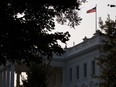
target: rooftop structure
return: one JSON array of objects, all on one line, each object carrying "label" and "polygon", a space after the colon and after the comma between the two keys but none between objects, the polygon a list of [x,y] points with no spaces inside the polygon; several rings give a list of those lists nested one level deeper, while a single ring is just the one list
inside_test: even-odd
[{"label": "rooftop structure", "polygon": [[99,31],[97,31],[92,38],[84,38],[82,43],[81,43],[69,48],[65,48],[65,53],[61,56],[59,56],[55,55],[51,63],[52,68],[53,66],[53,71],[51,77],[50,83],[53,83],[49,85],[51,86],[49,87],[99,87],[100,81],[101,80],[97,78],[93,78],[93,76],[99,76],[100,72],[101,72],[100,68],[97,64],[97,60],[96,62],[95,58],[101,56],[100,49],[103,43],[102,42],[102,36],[99,35]]}]

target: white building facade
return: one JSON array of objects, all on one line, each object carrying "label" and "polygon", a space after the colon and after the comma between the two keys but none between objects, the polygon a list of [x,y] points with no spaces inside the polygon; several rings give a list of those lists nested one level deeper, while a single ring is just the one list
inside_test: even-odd
[{"label": "white building facade", "polygon": [[[101,81],[100,80],[100,79],[94,77],[99,76],[99,75],[101,71],[100,67],[97,64],[97,60],[95,59],[101,55],[100,48],[101,48],[103,43],[102,42],[102,38],[99,34],[99,32],[96,32],[93,37],[88,39],[88,38],[85,37],[83,40],[83,42],[70,48],[65,48],[66,52],[61,56],[54,56],[54,57],[51,63],[52,69],[52,73],[49,80],[49,87],[99,87]],[[6,67],[0,66],[0,87],[12,87],[16,86],[14,84],[16,81],[16,85],[18,86],[20,81],[20,76],[21,72],[19,72],[18,67],[11,64],[8,64]],[[24,71],[27,69],[22,66],[19,67]],[[17,81],[13,80],[15,79],[15,73],[17,73],[16,80]]]},{"label": "white building facade", "polygon": [[52,73],[52,74],[50,78],[50,87],[99,87],[100,83],[100,79],[94,77],[99,76],[99,75],[101,71],[100,67],[98,66],[96,58],[100,56],[101,55],[100,50],[100,49],[102,45],[102,41],[101,37],[98,32],[93,36],[93,37],[89,39],[85,37],[82,43],[81,43],[70,48],[66,48],[66,51],[64,55],[62,56],[54,56],[53,60],[51,64],[52,68],[53,66]]}]

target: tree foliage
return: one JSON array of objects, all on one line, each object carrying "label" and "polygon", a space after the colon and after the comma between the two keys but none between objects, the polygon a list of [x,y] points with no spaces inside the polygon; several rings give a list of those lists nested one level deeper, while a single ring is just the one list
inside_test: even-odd
[{"label": "tree foliage", "polygon": [[28,74],[27,80],[25,79],[26,80],[21,80],[23,81],[23,85],[20,87],[48,87],[48,80],[50,79],[48,79],[50,75],[50,69],[47,67],[50,67],[44,64],[39,65],[41,64],[32,64],[32,65],[28,71],[27,72],[27,76]]},{"label": "tree foliage", "polygon": [[45,55],[43,56],[49,59],[50,58],[51,58],[54,53],[58,54],[62,54],[64,51],[58,43],[58,39],[59,40],[63,43],[65,43],[69,40],[70,34],[67,32],[64,33],[62,32],[48,33],[55,29],[55,25],[54,18],[56,17],[58,22],[64,24],[62,23],[68,22],[68,25],[73,27],[76,25],[78,25],[81,19],[82,18],[78,17],[77,10],[79,10],[79,7],[80,3],[75,0],[50,0],[0,0],[0,64],[4,64],[8,61],[12,62],[16,62],[23,63],[29,65],[31,61],[36,62],[40,62],[41,60],[41,55]]},{"label": "tree foliage", "polygon": [[100,20],[100,26],[104,33],[101,34],[104,36],[105,36],[104,44],[103,49],[103,56],[102,54],[101,58],[99,58],[99,63],[102,69],[102,74],[101,72],[100,77],[103,81],[102,85],[100,86],[105,87],[116,87],[116,20],[114,20],[110,19],[110,17],[109,15],[107,19],[104,24],[102,20]]},{"label": "tree foliage", "polygon": [[[69,32],[59,32],[51,33],[55,28],[55,17],[57,21],[57,22],[62,24],[67,23],[69,26],[74,27],[74,26],[79,24],[81,20],[81,19],[78,15],[78,13],[80,2],[77,2],[77,0],[0,0],[0,64],[6,64],[7,62],[18,63],[28,65],[29,69],[28,78],[26,84],[32,84],[29,86],[25,86],[28,87],[45,87],[46,85],[47,69],[48,71],[49,66],[48,66],[53,55],[54,54],[60,55],[64,53],[64,49],[58,44],[58,41],[60,41],[65,44],[67,40],[68,41],[70,36]],[[42,79],[37,79],[40,78]],[[35,84],[36,86],[33,85]]]}]

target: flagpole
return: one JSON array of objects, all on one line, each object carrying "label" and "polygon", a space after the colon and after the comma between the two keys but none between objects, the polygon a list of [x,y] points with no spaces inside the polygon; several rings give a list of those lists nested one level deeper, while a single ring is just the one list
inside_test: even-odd
[{"label": "flagpole", "polygon": [[95,33],[97,30],[97,5],[96,3],[96,7],[95,18]]},{"label": "flagpole", "polygon": [[95,34],[97,30],[97,3],[96,6],[94,8],[87,10],[87,13],[90,13],[95,12]]}]

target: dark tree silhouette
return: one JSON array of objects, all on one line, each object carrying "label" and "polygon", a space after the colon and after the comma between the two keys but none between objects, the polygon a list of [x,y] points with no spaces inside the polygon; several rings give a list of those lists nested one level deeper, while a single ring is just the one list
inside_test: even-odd
[{"label": "dark tree silhouette", "polygon": [[48,86],[49,82],[48,79],[49,81],[50,72],[50,68],[45,68],[49,66],[42,65],[34,64],[29,68],[31,69],[27,71],[27,76],[28,74],[27,80],[23,80],[23,85],[21,86],[28,87],[50,87]]},{"label": "dark tree silhouette", "polygon": [[[69,32],[59,32],[51,33],[55,28],[55,19],[53,18],[56,18],[57,22],[63,24],[66,22],[69,26],[74,27],[74,26],[79,24],[81,20],[81,19],[78,15],[78,13],[80,2],[77,2],[77,0],[0,0],[0,64],[5,64],[8,62],[23,64],[27,65],[29,69],[30,72],[26,73],[28,74],[28,80],[23,82],[24,83],[26,87],[30,87],[30,83],[32,87],[45,87],[46,85],[48,73],[47,73],[50,61],[54,53],[55,54],[60,55],[64,53],[64,49],[58,44],[58,40],[65,44],[67,40],[68,41],[70,36]],[[38,79],[37,78],[43,78],[41,79],[36,80]],[[33,65],[35,64],[37,64],[38,65]],[[40,82],[39,84],[37,83]]]},{"label": "dark tree silhouette", "polygon": [[70,34],[67,32],[63,33],[63,32],[48,33],[55,29],[54,17],[56,17],[58,22],[63,24],[64,22],[68,22],[68,25],[73,27],[76,25],[78,25],[81,19],[82,18],[78,17],[77,10],[79,10],[79,7],[80,3],[75,0],[50,0],[1,0],[0,3],[0,64],[5,64],[7,61],[14,62],[24,63],[29,65],[30,62],[40,62],[41,60],[41,55],[43,55],[48,58],[51,58],[54,53],[58,54],[62,54],[64,51],[58,43],[58,39],[59,40],[63,43],[66,43],[69,39]]},{"label": "dark tree silhouette", "polygon": [[102,20],[100,20],[100,26],[104,33],[100,34],[102,35],[106,38],[103,40],[104,44],[102,51],[103,53],[99,59],[98,57],[100,68],[101,66],[102,72],[100,75],[100,78],[103,80],[101,86],[102,87],[116,87],[116,78],[115,80],[116,76],[116,20],[114,20],[110,19],[110,17],[109,15],[107,19],[104,24]]}]

